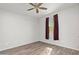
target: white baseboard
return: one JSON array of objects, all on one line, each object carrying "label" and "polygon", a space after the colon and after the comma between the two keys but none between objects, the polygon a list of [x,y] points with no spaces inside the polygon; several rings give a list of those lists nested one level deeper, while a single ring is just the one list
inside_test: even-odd
[{"label": "white baseboard", "polygon": [[[78,51],[79,51],[79,49],[68,47],[60,45],[56,45],[59,46],[66,48],[72,49]],[[48,43],[47,44],[55,45],[57,44],[52,44],[47,42],[41,41],[40,42]]]}]

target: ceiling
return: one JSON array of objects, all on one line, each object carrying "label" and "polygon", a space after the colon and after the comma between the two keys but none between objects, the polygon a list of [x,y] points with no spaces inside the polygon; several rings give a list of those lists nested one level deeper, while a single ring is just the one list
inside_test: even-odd
[{"label": "ceiling", "polygon": [[40,10],[40,12],[38,13],[35,12],[35,10],[27,11],[27,9],[32,8],[30,7],[34,7],[32,6],[27,3],[0,3],[0,8],[3,9],[14,12],[26,15],[29,15],[34,17],[38,17],[51,13],[60,8],[68,6],[75,5],[72,3],[68,4],[68,3],[63,4],[65,3],[45,3],[41,5],[47,8],[47,10]]}]

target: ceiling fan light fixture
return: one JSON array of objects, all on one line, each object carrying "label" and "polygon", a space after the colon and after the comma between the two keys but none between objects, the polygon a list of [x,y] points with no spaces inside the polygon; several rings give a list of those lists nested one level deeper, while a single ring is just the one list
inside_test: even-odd
[{"label": "ceiling fan light fixture", "polygon": [[36,13],[39,13],[39,9],[43,10],[47,10],[47,8],[46,7],[42,7],[40,6],[44,3],[28,3],[34,7],[27,10],[30,11],[34,9],[36,9]]}]

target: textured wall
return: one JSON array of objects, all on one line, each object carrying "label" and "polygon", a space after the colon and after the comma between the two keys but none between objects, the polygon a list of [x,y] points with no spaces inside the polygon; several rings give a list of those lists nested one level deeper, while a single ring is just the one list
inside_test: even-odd
[{"label": "textured wall", "polygon": [[[78,50],[79,48],[79,6],[72,6],[74,7],[67,8],[57,12],[50,14],[40,18],[40,27],[41,27],[40,31],[40,35],[41,41],[53,44],[58,45],[65,47],[66,47]],[[58,14],[59,18],[59,40],[58,41],[54,41],[53,39],[53,34],[52,37],[52,38],[51,38],[48,40],[45,39],[45,18],[49,16],[51,21],[53,18],[54,13],[55,14]]]},{"label": "textured wall", "polygon": [[26,15],[21,15],[13,12],[7,11],[3,10],[5,11],[0,10],[0,50],[2,50],[15,47],[22,45],[23,45],[33,42],[37,41],[38,35],[37,36],[38,31],[39,27],[38,29],[38,24],[39,24],[37,20],[37,19],[31,17]]}]

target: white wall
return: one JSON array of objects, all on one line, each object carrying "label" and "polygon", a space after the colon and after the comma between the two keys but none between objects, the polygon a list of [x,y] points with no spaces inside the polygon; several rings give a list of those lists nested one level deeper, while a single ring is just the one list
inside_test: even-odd
[{"label": "white wall", "polygon": [[[40,18],[40,39],[41,37],[40,41],[47,42],[48,43],[57,45],[65,47],[74,49],[79,50],[79,6],[72,6],[74,7],[70,7],[66,9],[60,11],[47,15]],[[53,20],[53,19],[53,15],[57,13],[59,17],[59,40],[58,41],[54,41],[53,38],[53,37],[52,35],[52,39],[46,40],[45,37],[45,18],[48,17],[52,18],[52,19],[49,20]]]},{"label": "white wall", "polygon": [[26,15],[20,15],[20,14],[8,11],[4,11],[6,10],[2,11],[4,10],[0,10],[0,51],[3,50],[15,47],[22,45],[24,45],[30,43],[38,41],[37,40],[38,37],[39,39],[38,35],[37,35],[39,31],[38,32],[39,28],[39,24],[38,26],[39,22],[37,19],[36,19],[32,17],[30,17]]}]

